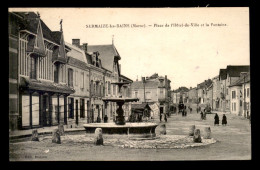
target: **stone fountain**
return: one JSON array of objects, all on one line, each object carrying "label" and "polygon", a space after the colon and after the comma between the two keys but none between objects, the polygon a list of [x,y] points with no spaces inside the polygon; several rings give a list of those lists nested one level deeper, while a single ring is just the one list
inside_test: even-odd
[{"label": "stone fountain", "polygon": [[96,128],[102,128],[102,132],[105,134],[123,134],[139,136],[144,137],[154,137],[156,136],[155,132],[155,128],[159,125],[156,123],[151,123],[145,122],[135,123],[125,122],[124,111],[122,107],[123,106],[125,102],[134,102],[139,100],[138,98],[134,98],[122,97],[122,93],[121,90],[122,86],[130,83],[124,82],[116,82],[110,84],[114,84],[118,85],[119,89],[119,97],[106,97],[102,99],[105,103],[111,102],[115,102],[117,104],[118,108],[116,111],[117,114],[116,119],[114,123],[91,123],[85,124],[83,125],[86,130],[87,133],[94,133]]}]

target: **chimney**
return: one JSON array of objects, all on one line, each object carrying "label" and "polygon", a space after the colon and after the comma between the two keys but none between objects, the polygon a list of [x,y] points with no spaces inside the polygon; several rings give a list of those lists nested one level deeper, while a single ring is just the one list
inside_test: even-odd
[{"label": "chimney", "polygon": [[87,51],[88,43],[83,43],[83,49],[86,53]]},{"label": "chimney", "polygon": [[80,39],[72,39],[72,45],[76,46],[76,47],[80,48]]}]

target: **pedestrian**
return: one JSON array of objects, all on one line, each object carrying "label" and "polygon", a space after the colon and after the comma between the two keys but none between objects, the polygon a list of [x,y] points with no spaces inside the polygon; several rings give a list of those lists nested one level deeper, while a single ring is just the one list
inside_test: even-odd
[{"label": "pedestrian", "polygon": [[192,108],[190,106],[190,113],[192,113]]},{"label": "pedestrian", "polygon": [[160,112],[160,123],[162,119],[162,114]]},{"label": "pedestrian", "polygon": [[197,113],[199,112],[198,106],[196,109]]},{"label": "pedestrian", "polygon": [[164,114],[164,119],[166,123],[167,121],[167,116],[168,115]]},{"label": "pedestrian", "polygon": [[206,112],[204,108],[204,114],[203,112],[204,116],[203,115],[204,119],[205,121],[206,119]]},{"label": "pedestrian", "polygon": [[226,118],[225,114],[223,114],[222,121],[222,125],[226,126],[227,122],[227,116]]},{"label": "pedestrian", "polygon": [[201,113],[201,120],[205,119],[203,117],[203,112],[201,111],[200,115]]},{"label": "pedestrian", "polygon": [[216,125],[219,125],[219,117],[217,113],[216,112],[214,119],[215,119],[214,123],[214,127]]}]

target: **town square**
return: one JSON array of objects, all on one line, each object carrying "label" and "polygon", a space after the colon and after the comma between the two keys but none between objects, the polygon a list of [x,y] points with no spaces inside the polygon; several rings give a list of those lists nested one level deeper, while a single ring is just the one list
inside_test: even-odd
[{"label": "town square", "polygon": [[[188,9],[160,8],[156,9],[84,8],[53,9],[47,8],[10,8],[8,13],[9,61],[9,161],[138,161],[213,160],[250,160],[252,152],[251,147],[251,100],[248,8]],[[203,22],[199,20],[202,16],[206,16]]]}]

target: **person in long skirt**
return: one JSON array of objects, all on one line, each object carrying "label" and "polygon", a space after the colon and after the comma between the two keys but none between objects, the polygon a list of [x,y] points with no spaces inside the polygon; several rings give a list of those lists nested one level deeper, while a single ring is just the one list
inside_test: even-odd
[{"label": "person in long skirt", "polygon": [[227,122],[227,116],[226,118],[225,114],[223,114],[222,121],[222,125],[226,126]]},{"label": "person in long skirt", "polygon": [[216,112],[214,119],[215,119],[214,123],[214,127],[216,125],[219,125],[219,117],[217,113]]},{"label": "person in long skirt", "polygon": [[204,119],[203,114],[202,110],[200,114],[201,114],[201,120],[203,120]]},{"label": "person in long skirt", "polygon": [[164,119],[166,123],[167,121],[167,116],[168,115],[164,114]]}]

